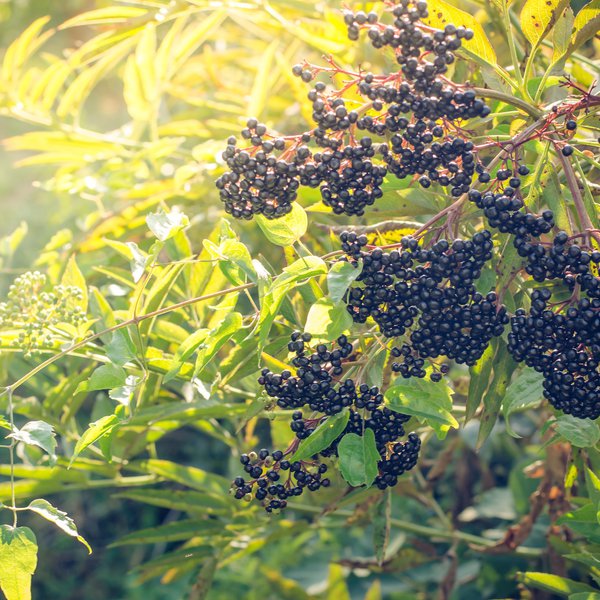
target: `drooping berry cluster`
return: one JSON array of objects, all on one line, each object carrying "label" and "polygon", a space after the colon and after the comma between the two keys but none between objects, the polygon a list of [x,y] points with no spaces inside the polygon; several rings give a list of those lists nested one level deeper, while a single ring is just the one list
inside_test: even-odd
[{"label": "drooping berry cluster", "polygon": [[[428,249],[421,247],[415,238],[407,237],[402,240],[402,249],[385,251],[379,248],[365,251],[366,237],[350,233],[341,234],[342,248],[352,261],[362,260],[362,271],[355,285],[349,289],[346,298],[347,308],[355,321],[361,323],[372,317],[385,337],[398,338],[410,331],[409,342],[391,350],[394,356],[403,358],[403,363],[393,363],[392,368],[405,377],[422,377],[426,375],[424,359],[443,356],[472,366],[481,356],[492,338],[501,335],[508,320],[505,308],[498,305],[495,292],[484,296],[475,291],[475,284],[485,263],[491,259],[493,247],[489,231],[485,230],[475,234],[471,240],[438,241]],[[435,373],[434,380],[439,380],[439,375]]]},{"label": "drooping berry cluster", "polygon": [[225,210],[235,218],[250,219],[256,214],[261,214],[269,218],[279,218],[290,212],[299,187],[298,177],[301,172],[301,167],[310,154],[307,147],[301,146],[290,161],[280,157],[285,149],[284,139],[263,139],[267,127],[251,118],[247,123],[248,127],[242,133],[242,137],[249,140],[252,145],[252,149],[242,150],[236,147],[237,142],[235,137],[230,137],[223,157],[230,170],[217,179],[216,186],[220,191],[220,197],[225,206]]},{"label": "drooping berry cluster", "polygon": [[[546,210],[539,216],[525,211],[523,199],[520,194],[521,178],[517,175],[525,175],[530,171],[526,166],[520,166],[516,174],[507,169],[499,169],[496,174],[496,178],[499,183],[508,180],[508,184],[497,192],[489,191],[483,193],[475,189],[469,191],[469,200],[482,210],[487,223],[490,228],[498,229],[502,233],[509,233],[514,235],[513,243],[518,251],[520,256],[525,257],[529,255],[537,244],[537,239],[542,235],[550,232],[554,225],[554,216],[552,210]],[[482,173],[480,177],[490,174]]]},{"label": "drooping berry cluster", "polygon": [[285,459],[283,451],[277,450],[271,453],[266,449],[261,449],[258,453],[254,452],[241,455],[240,461],[249,478],[236,477],[233,482],[234,498],[250,501],[254,498],[262,503],[268,513],[287,507],[287,499],[301,495],[305,489],[316,491],[322,487],[330,486],[330,479],[321,476],[327,471],[327,465],[316,461],[297,461],[291,462]]},{"label": "drooping berry cluster", "polygon": [[[250,219],[255,214],[262,214],[269,218],[278,218],[288,213],[301,185],[320,189],[323,202],[337,214],[360,215],[381,196],[384,177],[389,173],[400,179],[415,177],[423,187],[430,187],[433,181],[449,188],[450,194],[457,197],[468,191],[477,167],[473,143],[460,135],[463,120],[487,116],[490,110],[473,90],[448,81],[444,76],[463,40],[472,39],[473,31],[448,24],[443,31],[432,29],[420,21],[428,17],[427,2],[402,1],[392,8],[392,23],[386,25],[376,13],[346,12],[345,17],[350,39],[358,39],[360,28],[368,29],[369,39],[375,48],[391,47],[400,68],[397,72],[379,75],[361,71],[355,73],[339,67],[330,59],[331,68],[297,64],[291,71],[307,83],[323,72],[344,74],[346,81],[343,90],[331,90],[323,81],[317,81],[308,95],[312,105],[315,128],[309,132],[284,138],[268,135],[266,127],[252,118],[241,135],[252,144],[248,149],[237,149],[235,137],[230,139],[223,156],[229,170],[216,181],[226,210],[236,218]],[[354,89],[363,102],[352,100],[353,108],[349,108],[344,92]],[[307,145],[310,141],[323,150],[312,155]]]},{"label": "drooping berry cluster", "polygon": [[562,313],[553,311],[549,304],[552,294],[548,288],[533,291],[531,299],[532,303],[529,314],[523,309],[518,309],[511,321],[511,330],[508,337],[509,349],[515,360],[523,362],[544,375],[544,395],[554,407],[575,417],[595,419],[600,416],[600,299],[582,299]]},{"label": "drooping berry cluster", "polygon": [[[420,440],[416,434],[410,434],[405,442],[398,440],[405,435],[404,425],[410,417],[392,410],[384,405],[384,398],[379,389],[365,384],[357,385],[352,379],[339,377],[343,372],[343,361],[354,355],[354,348],[344,335],[337,339],[337,346],[330,349],[324,344],[318,344],[312,353],[307,346],[312,336],[295,332],[288,345],[289,351],[295,353],[292,363],[296,370],[295,374],[288,370],[276,374],[264,368],[258,381],[269,396],[276,398],[278,407],[283,409],[308,409],[313,412],[307,417],[302,410],[293,411],[290,427],[296,438],[285,452],[276,451],[271,454],[266,450],[241,456],[241,461],[251,480],[239,477],[234,480],[234,494],[236,498],[249,500],[253,497],[262,502],[268,512],[285,507],[287,498],[300,494],[306,488],[312,491],[329,486],[329,479],[320,477],[327,469],[321,458],[337,457],[339,441],[349,432],[362,436],[366,429],[372,429],[380,459],[378,463],[379,472],[375,484],[382,489],[396,484],[399,476],[414,467],[418,459]],[[348,410],[348,421],[342,433],[326,447],[322,449],[308,461],[291,461],[287,459],[296,449],[300,441],[310,437],[322,421],[344,410]]]}]

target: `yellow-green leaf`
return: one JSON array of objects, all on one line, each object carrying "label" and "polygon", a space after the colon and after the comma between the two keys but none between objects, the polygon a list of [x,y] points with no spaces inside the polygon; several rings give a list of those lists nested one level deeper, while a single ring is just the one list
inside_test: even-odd
[{"label": "yellow-green leaf", "polygon": [[524,35],[533,46],[537,46],[542,39],[548,34],[564,10],[569,5],[569,0],[527,0],[523,7],[520,16],[521,27]]},{"label": "yellow-green leaf", "polygon": [[8,600],[31,600],[31,580],[37,565],[37,542],[33,531],[27,527],[14,527],[7,525],[0,525],[0,588]]},{"label": "yellow-green leaf", "polygon": [[588,40],[597,34],[600,27],[600,0],[593,0],[581,9],[575,18],[573,26],[573,32],[568,52],[571,53]]},{"label": "yellow-green leaf", "polygon": [[428,5],[429,11],[429,15],[424,21],[429,25],[436,28],[443,29],[448,24],[452,24],[456,26],[463,26],[470,29],[474,32],[474,36],[470,41],[463,40],[463,48],[478,57],[493,65],[498,61],[494,49],[480,23],[471,15],[461,10],[442,0],[429,0]]}]

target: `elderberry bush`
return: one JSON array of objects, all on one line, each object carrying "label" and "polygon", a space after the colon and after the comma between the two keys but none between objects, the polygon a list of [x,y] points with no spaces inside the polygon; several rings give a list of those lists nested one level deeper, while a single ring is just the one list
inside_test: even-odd
[{"label": "elderberry bush", "polygon": [[[295,353],[292,363],[297,373],[285,370],[278,374],[264,368],[258,381],[269,396],[275,398],[280,409],[294,409],[290,425],[295,437],[287,450],[270,453],[265,448],[259,452],[242,455],[241,462],[249,478],[236,477],[232,485],[236,499],[259,500],[268,512],[286,507],[288,498],[299,495],[306,489],[313,491],[329,486],[330,480],[321,476],[328,470],[322,459],[337,457],[340,442],[346,434],[363,435],[367,428],[373,432],[376,448],[379,454],[378,473],[374,483],[380,490],[396,485],[399,476],[413,468],[417,462],[421,443],[418,434],[410,433],[405,441],[400,440],[405,434],[404,425],[411,417],[384,407],[384,398],[378,387],[355,383],[352,379],[339,377],[343,372],[343,362],[354,354],[354,348],[345,335],[337,339],[336,347],[330,349],[324,344],[318,344],[313,352],[306,347],[312,336],[294,332],[288,345],[289,351]],[[347,423],[341,433],[325,447],[321,449],[308,460],[290,460],[301,441],[310,437],[325,418],[338,414],[344,410],[349,410]]]},{"label": "elderberry bush", "polygon": [[[236,218],[251,219],[256,213],[272,219],[288,214],[301,186],[319,188],[323,203],[336,213],[359,216],[383,194],[384,177],[391,175],[398,179],[414,177],[424,189],[435,183],[447,187],[450,195],[456,197],[468,192],[478,166],[473,142],[462,137],[463,123],[470,119],[487,116],[491,111],[473,90],[447,80],[445,75],[463,41],[473,38],[473,31],[449,24],[442,30],[432,29],[423,22],[428,16],[427,2],[402,0],[382,15],[346,12],[345,19],[350,39],[357,40],[361,30],[365,29],[372,46],[377,49],[391,49],[399,68],[396,72],[379,74],[343,70],[330,60],[331,68],[305,64],[293,66],[292,72],[307,83],[322,74],[342,73],[351,79],[342,90],[331,89],[322,81],[316,81],[308,96],[312,104],[314,128],[302,134],[282,137],[268,132],[266,126],[251,117],[241,137],[249,142],[246,148],[238,148],[236,138],[230,138],[223,157],[228,169],[216,182],[225,210]],[[351,89],[363,102],[353,100],[351,109],[343,95]]]},{"label": "elderberry bush", "polygon": [[[492,292],[484,296],[476,291],[475,283],[480,276],[483,266],[491,259],[493,246],[490,231],[484,230],[477,233],[469,240],[439,240],[427,248],[420,246],[417,239],[409,236],[402,239],[402,248],[385,251],[379,248],[365,250],[367,237],[346,232],[341,235],[342,248],[353,263],[362,262],[362,270],[357,280],[358,285],[351,286],[345,298],[348,311],[356,323],[364,323],[370,316],[384,335],[389,338],[407,337],[409,341],[392,349],[393,356],[404,359],[392,364],[392,369],[405,377],[426,377],[425,360],[445,357],[461,364],[474,365],[481,356],[493,337],[501,335],[508,320],[505,307],[498,304],[496,294]],[[432,380],[440,380],[440,373],[432,373]]]}]

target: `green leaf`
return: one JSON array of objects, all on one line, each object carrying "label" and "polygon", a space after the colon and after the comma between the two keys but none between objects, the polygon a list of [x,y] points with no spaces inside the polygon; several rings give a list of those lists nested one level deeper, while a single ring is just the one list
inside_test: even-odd
[{"label": "green leaf", "polygon": [[124,384],[114,388],[109,391],[109,398],[116,401],[125,406],[130,406],[131,400],[136,388],[140,384],[141,378],[134,375],[128,375],[125,380]]},{"label": "green leaf", "polygon": [[308,225],[308,220],[305,210],[297,203],[293,203],[291,212],[284,216],[276,219],[268,219],[262,215],[256,215],[255,219],[265,236],[270,242],[279,246],[290,246],[301,238],[306,232]]},{"label": "green leaf", "polygon": [[205,341],[210,332],[210,329],[199,329],[193,333],[182,343],[178,347],[174,356],[173,361],[174,365],[164,377],[164,381],[167,382],[176,377],[179,373],[181,368],[187,359],[189,359],[200,345]]},{"label": "green leaf", "polygon": [[106,355],[114,365],[121,367],[130,362],[135,360],[137,355],[136,348],[127,329],[120,329],[113,332],[111,340],[106,346]]},{"label": "green leaf", "polygon": [[480,23],[471,15],[461,10],[442,0],[428,0],[428,5],[429,17],[423,21],[432,27],[443,30],[447,24],[469,28],[474,32],[474,37],[468,41],[463,40],[462,47],[469,52],[482,59],[491,65],[495,65],[497,62],[496,54]]},{"label": "green leaf", "polygon": [[190,513],[207,514],[227,514],[231,512],[231,497],[223,494],[221,489],[218,493],[205,492],[145,488],[141,490],[132,490],[114,495],[115,497],[126,499],[176,511],[182,511]]},{"label": "green leaf", "polygon": [[157,239],[164,242],[174,236],[175,234],[189,225],[189,219],[185,214],[177,210],[173,210],[167,213],[162,209],[155,213],[150,213],[146,218],[146,222],[148,227]]},{"label": "green leaf", "polygon": [[328,295],[332,302],[336,303],[341,301],[349,287],[360,275],[362,270],[362,263],[355,267],[350,263],[346,261],[338,261],[332,265],[327,276]]},{"label": "green leaf", "polygon": [[507,432],[514,437],[520,437],[512,429],[510,425],[510,417],[513,413],[525,410],[538,405],[542,399],[543,395],[542,385],[544,376],[530,368],[525,368],[519,374],[510,384],[502,401],[502,410],[506,423]]},{"label": "green leaf", "polygon": [[204,240],[203,244],[209,252],[211,256],[219,260],[219,265],[225,276],[231,281],[233,285],[239,285],[245,282],[244,273],[252,281],[257,281],[257,275],[256,270],[253,264],[251,255],[247,247],[242,243],[233,239],[227,239],[218,246],[209,240]]},{"label": "green leaf", "polygon": [[581,419],[568,415],[560,415],[557,420],[555,426],[557,432],[574,446],[583,448],[595,446],[600,440],[600,428],[597,422],[587,419]]},{"label": "green leaf", "polygon": [[92,550],[88,543],[83,537],[79,535],[75,522],[69,517],[66,512],[61,511],[44,499],[35,499],[28,505],[27,509],[38,514],[47,520],[53,523],[68,535],[75,538],[87,548],[90,555]]},{"label": "green leaf", "polygon": [[351,486],[356,487],[363,485],[370,487],[377,476],[378,470],[378,463],[381,458],[376,446],[374,433],[372,429],[366,428],[362,436],[352,433],[345,434],[338,445],[339,467],[343,477]]},{"label": "green leaf", "polygon": [[378,565],[382,565],[384,561],[387,548],[389,541],[390,532],[391,506],[391,489],[386,487],[375,507],[373,518],[373,539],[376,557]]},{"label": "green leaf", "polygon": [[72,286],[78,288],[82,293],[81,300],[69,299],[67,306],[69,308],[78,307],[84,315],[87,311],[88,305],[88,292],[85,279],[76,262],[74,256],[71,256],[68,261],[64,272],[61,279],[61,285],[66,286]]},{"label": "green leaf", "polygon": [[124,384],[127,376],[125,370],[121,367],[114,364],[105,364],[95,369],[85,387],[88,391],[105,390],[114,388]]},{"label": "green leaf", "polygon": [[151,459],[129,463],[129,467],[147,473],[151,473],[164,478],[201,491],[223,491],[229,488],[230,482],[223,477],[208,472],[198,468],[181,465],[167,460]]},{"label": "green leaf", "polygon": [[552,39],[553,52],[552,61],[553,64],[557,62],[566,52],[569,46],[573,29],[575,17],[574,13],[571,7],[569,5],[558,18],[554,27]]},{"label": "green leaf", "polygon": [[480,449],[491,433],[500,412],[501,405],[516,365],[509,353],[505,342],[500,338],[495,338],[492,343],[498,346],[494,357],[493,368],[493,379],[488,389],[483,398],[483,404],[484,406],[480,421],[480,427],[476,447]]},{"label": "green leaf", "polygon": [[161,543],[165,543],[190,539],[199,535],[217,536],[229,533],[224,528],[222,522],[218,520],[198,519],[187,519],[185,520],[173,522],[158,526],[135,531],[122,537],[116,542],[110,545],[110,547],[115,547],[127,545]]},{"label": "green leaf", "polygon": [[573,25],[573,31],[570,45],[567,54],[570,54],[591,38],[596,35],[600,27],[600,0],[593,0],[584,6],[576,15]]},{"label": "green leaf", "polygon": [[340,302],[334,303],[328,298],[321,298],[311,306],[306,320],[305,331],[313,335],[316,340],[322,340],[333,341],[352,326],[353,321],[351,316],[348,312],[344,303]]},{"label": "green leaf", "polygon": [[101,438],[111,433],[114,429],[120,425],[120,420],[117,415],[113,414],[105,416],[90,424],[88,429],[82,434],[75,447],[69,464],[69,468],[80,453],[92,444]]},{"label": "green leaf", "polygon": [[327,448],[342,434],[348,422],[350,415],[349,410],[345,409],[343,411],[324,420],[319,425],[309,437],[302,440],[293,456],[288,460],[293,461],[305,460]]},{"label": "green leaf", "polygon": [[26,444],[36,446],[42,449],[54,458],[57,444],[54,431],[52,425],[42,421],[30,421],[24,425],[21,429],[16,429],[8,437],[9,437]]},{"label": "green leaf", "polygon": [[564,10],[569,4],[569,0],[527,0],[524,5],[520,15],[520,21],[523,34],[535,48],[541,41],[551,30]]},{"label": "green leaf", "polygon": [[329,566],[329,572],[327,594],[326,600],[351,600],[350,592],[349,592],[345,577],[344,570],[341,565],[331,563]]},{"label": "green leaf", "polygon": [[11,426],[10,423],[5,417],[1,416],[0,417],[0,428],[11,430]]},{"label": "green leaf", "polygon": [[450,428],[458,428],[459,424],[451,413],[452,408],[451,391],[445,380],[436,383],[429,380],[415,378],[407,380],[400,380],[401,383],[388,389],[384,396],[389,408],[397,412],[414,416],[425,422],[435,430],[439,439],[444,439]]},{"label": "green leaf", "polygon": [[272,283],[262,298],[260,319],[257,326],[258,332],[258,349],[262,350],[268,337],[272,323],[279,313],[285,295],[290,291],[296,288],[301,281],[309,279],[318,275],[327,273],[327,265],[320,257],[309,256],[297,260],[287,267],[283,271]]},{"label": "green leaf", "polygon": [[600,593],[592,592],[579,592],[568,596],[568,600],[600,600]]},{"label": "green leaf", "polygon": [[490,379],[495,352],[495,345],[490,343],[475,365],[469,368],[469,372],[470,376],[468,396],[466,406],[465,423],[469,421],[475,414],[490,383]]},{"label": "green leaf", "polygon": [[595,592],[595,589],[588,585],[555,575],[538,572],[524,572],[516,574],[518,579],[527,586],[555,593],[566,596],[570,594],[581,592]]},{"label": "green leaf", "polygon": [[0,525],[0,588],[8,600],[31,600],[31,580],[37,565],[37,542],[33,531],[27,527],[12,527],[8,525]]},{"label": "green leaf", "polygon": [[197,377],[222,347],[242,327],[242,314],[235,312],[227,314],[220,325],[211,331],[209,333],[198,352],[194,370],[194,377]]}]

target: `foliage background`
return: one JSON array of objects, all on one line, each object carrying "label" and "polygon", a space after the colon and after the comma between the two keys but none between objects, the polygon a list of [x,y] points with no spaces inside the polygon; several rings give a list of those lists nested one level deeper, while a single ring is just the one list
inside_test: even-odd
[{"label": "foliage background", "polygon": [[[0,284],[4,293],[14,276],[35,265],[57,283],[67,260],[74,252],[88,285],[97,286],[120,311],[127,308],[129,272],[127,251],[117,242],[135,242],[147,252],[154,240],[145,223],[145,216],[160,207],[180,207],[190,219],[189,242],[196,253],[221,216],[213,184],[224,139],[238,132],[248,115],[254,115],[284,133],[303,130],[310,117],[305,86],[290,76],[290,67],[303,58],[317,64],[326,51],[344,63],[366,62],[382,69],[379,56],[347,41],[337,1],[215,2],[164,2],[130,2],[127,6],[148,5],[150,12],[193,9],[188,22],[204,30],[177,67],[171,70],[172,52],[154,79],[151,74],[160,63],[148,59],[152,41],[140,39],[123,53],[124,60],[109,61],[97,84],[63,106],[65,87],[44,101],[53,78],[47,79],[33,100],[35,84],[48,66],[66,58],[84,41],[115,29],[111,22],[60,29],[27,61],[3,72],[0,90],[0,136],[6,141],[1,154],[0,197],[3,218],[0,234],[8,236],[25,220],[28,232],[13,256],[3,256]],[[381,597],[396,599],[437,597],[449,570],[455,570],[454,590],[444,596],[458,599],[528,597],[514,574],[528,569],[559,572],[578,581],[591,581],[579,564],[559,558],[561,540],[547,546],[548,513],[538,519],[522,551],[504,555],[483,554],[447,534],[457,529],[480,540],[498,539],[505,528],[528,513],[529,497],[540,481],[535,468],[547,452],[562,464],[569,450],[560,445],[545,449],[539,430],[549,415],[543,411],[516,414],[510,422],[522,438],[509,437],[500,421],[482,450],[475,452],[478,423],[472,422],[442,442],[431,440],[414,481],[403,482],[394,493],[392,513],[400,526],[392,526],[389,573],[373,566],[371,503],[311,522],[296,514],[251,529],[252,514],[231,517],[238,544],[218,572],[209,598],[346,598]],[[21,522],[35,528],[41,552],[34,583],[34,598],[117,598],[157,600],[182,597],[189,592],[189,572],[178,577],[140,579],[140,565],[177,546],[173,543],[108,547],[129,532],[180,520],[180,511],[153,507],[116,497],[114,487],[77,486],[54,476],[44,458],[32,451],[20,457],[32,470],[23,469],[23,497],[51,496],[53,504],[68,512],[95,550],[92,556],[44,522],[24,515]],[[229,477],[235,472],[235,453],[281,434],[264,419],[240,434],[242,419],[234,414],[224,423],[213,418],[164,424],[164,430],[135,457],[156,456]],[[112,406],[105,392],[88,393],[77,414],[65,416],[59,399],[58,410],[43,408],[41,399],[51,394],[75,396],[75,390],[61,387],[89,366],[73,356],[52,367],[19,391],[18,418],[44,416],[61,432],[60,455],[70,456],[80,431]],[[87,10],[117,6],[116,2],[8,0],[0,3],[0,45],[5,48],[34,20],[48,14],[52,28]],[[266,245],[258,227],[245,224],[235,227],[252,254],[277,267],[283,265],[282,249]],[[483,22],[499,57],[509,53],[489,2],[456,2]],[[2,374],[11,382],[34,363],[4,348],[1,360]],[[155,403],[200,395],[188,386],[159,391],[156,379],[143,392]],[[169,352],[180,342],[181,332],[158,328],[152,344]],[[220,388],[219,400],[240,403],[253,396],[250,384],[239,394]],[[401,216],[420,219],[431,211],[431,205],[414,203]],[[210,311],[206,308],[174,323],[183,327],[199,323]],[[369,215],[370,223],[396,215],[392,203]],[[313,252],[322,254],[334,247],[327,234],[320,234]],[[590,64],[579,64],[577,76],[588,86],[594,74]],[[466,396],[468,373],[453,373],[456,390]],[[581,51],[591,62],[597,58],[598,40],[593,40]],[[405,523],[429,525],[434,533],[418,536]],[[328,213],[310,215],[324,225],[338,224]],[[171,292],[169,303],[186,297],[191,288]],[[178,260],[178,249],[171,245],[160,258]],[[99,456],[91,469],[95,480],[103,479]],[[89,69],[94,61],[76,66],[71,78]],[[211,286],[226,287],[223,276]],[[9,488],[0,482],[3,502]],[[308,505],[305,514],[321,511]],[[307,315],[299,303],[300,320]],[[590,448],[590,461],[599,459]],[[216,377],[215,366],[206,375]]]}]

